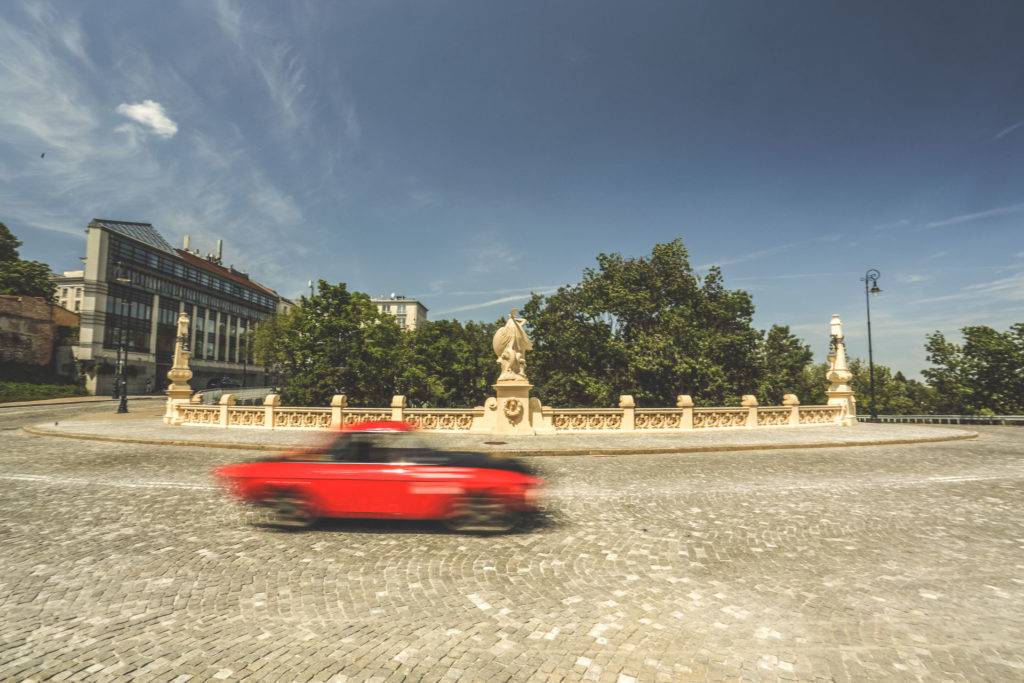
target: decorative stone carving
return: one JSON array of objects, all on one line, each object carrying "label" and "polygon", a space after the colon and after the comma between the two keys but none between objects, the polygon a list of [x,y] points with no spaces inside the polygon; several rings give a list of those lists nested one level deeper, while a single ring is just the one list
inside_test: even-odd
[{"label": "decorative stone carving", "polygon": [[856,424],[856,405],[854,393],[848,383],[852,378],[852,374],[847,367],[847,359],[841,321],[836,313],[830,322],[830,355],[830,369],[826,376],[831,383],[826,393],[828,397],[827,405],[840,407],[843,411],[839,420],[844,425]]},{"label": "decorative stone carving", "polygon": [[190,350],[187,345],[190,318],[183,311],[179,316],[177,324],[177,334],[172,369],[166,374],[171,383],[164,393],[168,396],[164,422],[170,424],[175,423],[175,403],[188,403],[193,393],[188,383],[193,374],[189,367]]},{"label": "decorative stone carving", "polygon": [[501,365],[502,369],[497,382],[528,382],[525,371],[526,365],[525,352],[533,349],[532,345],[523,327],[525,319],[515,317],[516,309],[512,309],[509,315],[509,319],[504,326],[495,333],[493,340],[493,350],[498,356],[497,362]]}]

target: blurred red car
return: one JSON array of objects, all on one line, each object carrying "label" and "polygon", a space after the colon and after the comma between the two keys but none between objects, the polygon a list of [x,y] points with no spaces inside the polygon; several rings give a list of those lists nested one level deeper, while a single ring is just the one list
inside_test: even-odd
[{"label": "blurred red car", "polygon": [[347,427],[321,447],[293,451],[259,461],[223,466],[213,472],[231,496],[269,508],[272,524],[304,529],[320,518],[439,519],[451,530],[463,532],[501,532],[513,529],[526,514],[538,511],[538,493],[544,482],[527,466],[517,459],[483,454],[442,451],[426,447],[410,425],[400,422],[371,422]]}]

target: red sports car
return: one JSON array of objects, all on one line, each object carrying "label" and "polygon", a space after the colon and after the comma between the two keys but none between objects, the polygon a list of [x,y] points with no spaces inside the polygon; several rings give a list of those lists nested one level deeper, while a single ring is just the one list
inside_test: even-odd
[{"label": "red sports car", "polygon": [[312,525],[319,517],[398,519],[441,519],[453,531],[482,533],[510,531],[526,514],[538,511],[538,493],[544,482],[527,466],[514,458],[472,453],[439,451],[425,446],[411,426],[400,422],[372,422],[347,427],[321,447],[291,451],[268,459],[220,467],[213,472],[231,496],[269,508],[272,524],[300,529]]}]

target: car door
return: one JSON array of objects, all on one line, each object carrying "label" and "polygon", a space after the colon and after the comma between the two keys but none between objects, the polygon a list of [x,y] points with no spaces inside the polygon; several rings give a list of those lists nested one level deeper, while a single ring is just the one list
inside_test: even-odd
[{"label": "car door", "polygon": [[316,474],[325,498],[324,505],[336,516],[390,517],[399,515],[407,484],[403,479],[403,467],[390,461],[388,448],[381,441],[380,434],[358,433],[343,434],[330,450],[330,461],[322,464]]}]

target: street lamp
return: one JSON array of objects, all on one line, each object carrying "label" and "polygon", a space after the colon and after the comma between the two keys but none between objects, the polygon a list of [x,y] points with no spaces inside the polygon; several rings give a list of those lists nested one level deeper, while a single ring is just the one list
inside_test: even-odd
[{"label": "street lamp", "polygon": [[[120,399],[116,414],[128,413],[125,368],[127,360],[126,334],[127,320],[127,312],[130,313],[130,302],[122,296],[121,301],[121,320],[118,351],[118,391]],[[123,285],[131,285],[131,275],[119,260],[114,278]]]},{"label": "street lamp", "polygon": [[[869,370],[871,405],[871,417],[872,421],[877,421],[878,416],[875,396],[872,346],[870,312],[870,295],[877,295],[883,291],[878,287],[877,281],[880,276],[879,270],[873,269],[869,269],[862,280],[865,284],[865,295],[867,311],[867,323],[869,354]],[[868,286],[869,282],[871,285],[870,290]]]}]

